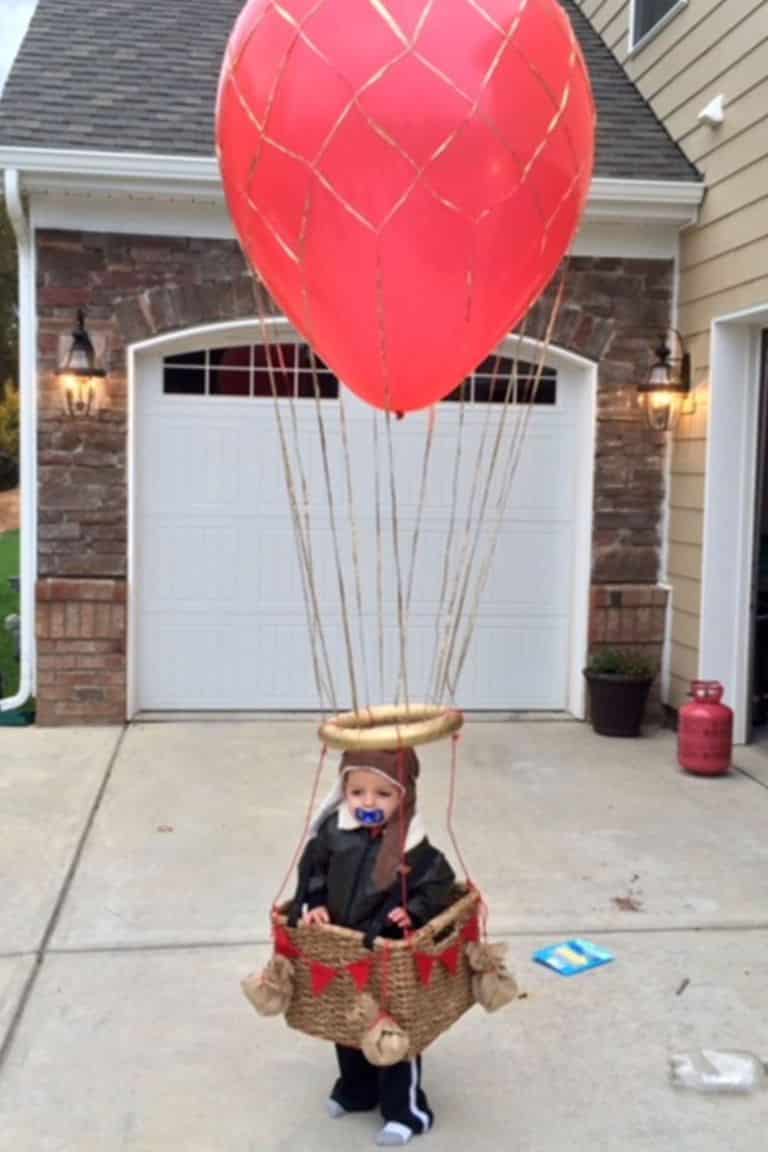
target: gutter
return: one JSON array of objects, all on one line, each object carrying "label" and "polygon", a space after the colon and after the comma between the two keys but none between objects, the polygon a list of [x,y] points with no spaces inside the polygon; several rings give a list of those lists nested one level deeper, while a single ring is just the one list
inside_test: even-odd
[{"label": "gutter", "polygon": [[[23,171],[24,192],[48,196],[55,194],[117,197],[125,195],[175,201],[203,201],[224,207],[225,201],[218,162],[215,156],[197,156],[0,146],[0,166]],[[664,220],[684,226],[695,222],[705,189],[703,182],[689,181],[641,180],[594,177],[586,210],[586,220]]]},{"label": "gutter", "polygon": [[20,558],[20,681],[17,693],[13,696],[0,699],[0,712],[12,711],[23,705],[34,692],[35,626],[35,479],[36,475],[35,440],[37,397],[35,384],[36,342],[34,239],[22,200],[19,173],[13,168],[4,173],[6,209],[17,239],[19,279],[19,354],[21,539]]}]

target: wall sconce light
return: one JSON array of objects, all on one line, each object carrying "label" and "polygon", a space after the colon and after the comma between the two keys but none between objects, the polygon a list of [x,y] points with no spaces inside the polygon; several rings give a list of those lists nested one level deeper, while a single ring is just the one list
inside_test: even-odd
[{"label": "wall sconce light", "polygon": [[87,417],[93,414],[96,400],[97,380],[105,378],[106,372],[97,366],[94,348],[84,324],[85,316],[83,311],[79,310],[77,316],[78,326],[72,333],[72,342],[65,363],[57,370],[56,375],[64,392],[67,412],[71,418]]},{"label": "wall sconce light", "polygon": [[[638,402],[645,412],[649,426],[656,431],[667,432],[675,427],[685,400],[691,396],[691,360],[678,331],[673,329],[671,333],[676,340],[679,352],[678,356],[673,356],[666,337],[662,336],[655,350],[655,358],[645,379],[637,386]],[[693,412],[693,406],[686,409]]]}]

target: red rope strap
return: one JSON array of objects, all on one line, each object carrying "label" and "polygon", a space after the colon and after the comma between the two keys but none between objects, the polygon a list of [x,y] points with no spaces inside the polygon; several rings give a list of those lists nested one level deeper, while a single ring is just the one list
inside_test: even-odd
[{"label": "red rope strap", "polygon": [[379,986],[380,998],[380,1018],[387,1013],[389,1001],[389,979],[390,953],[391,945],[386,943],[379,954],[380,970]]},{"label": "red rope strap", "polygon": [[318,764],[315,773],[311,795],[301,836],[285,876],[272,905],[273,919],[276,914],[285,889],[294,871],[307,838],[313,814],[320,782],[327,758],[328,751],[327,747],[323,746]]},{"label": "red rope strap", "polygon": [[[405,823],[404,801],[406,793],[405,770],[405,751],[401,748],[398,752],[398,777],[401,789],[401,799],[399,811],[400,856],[401,899],[403,911],[407,913],[408,890],[407,877],[409,869],[406,863],[406,849],[407,831]],[[404,934],[407,940],[410,934],[410,928],[404,927]]]},{"label": "red rope strap", "polygon": [[447,827],[453,846],[462,869],[468,886],[474,887],[469,875],[468,869],[457,840],[453,826],[458,760],[458,747],[460,735],[456,732],[452,737],[452,744],[451,767],[448,804],[446,818]]}]

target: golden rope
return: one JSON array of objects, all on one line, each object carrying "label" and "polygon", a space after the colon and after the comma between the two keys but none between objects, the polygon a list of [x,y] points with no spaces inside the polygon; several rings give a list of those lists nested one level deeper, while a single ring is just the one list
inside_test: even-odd
[{"label": "golden rope", "polygon": [[[302,528],[290,455],[283,425],[282,416],[270,353],[270,343],[262,304],[260,299],[258,314],[260,322],[268,376],[273,399],[288,494],[303,574],[302,586],[305,592],[309,591],[312,608],[311,615],[308,608],[308,622],[313,640],[312,648],[316,679],[322,705],[323,691],[314,641],[315,634],[319,635],[333,709],[338,708],[334,682],[322,625],[313,567]],[[311,625],[312,620],[316,626],[316,631]]]},{"label": "golden rope", "polygon": [[566,277],[566,266],[561,272],[559,285],[548,322],[544,340],[540,346],[537,370],[531,395],[523,408],[524,414],[520,436],[514,438],[510,454],[509,466],[505,468],[504,480],[497,505],[498,513],[487,554],[481,566],[475,587],[472,607],[466,621],[464,636],[455,668],[451,674],[449,686],[451,700],[455,697],[456,690],[476,626],[480,602],[491,568],[503,520],[503,515],[507,507],[512,487],[512,483],[517,470],[528,424],[538,391],[547,353],[558,316],[563,296]]}]

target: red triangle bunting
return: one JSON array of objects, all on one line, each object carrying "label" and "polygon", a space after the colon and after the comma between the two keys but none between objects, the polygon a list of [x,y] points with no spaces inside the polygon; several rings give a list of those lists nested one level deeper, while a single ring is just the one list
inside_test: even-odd
[{"label": "red triangle bunting", "polygon": [[346,969],[351,976],[359,992],[363,992],[367,987],[370,981],[372,973],[372,960],[363,960],[358,962],[347,965]]},{"label": "red triangle bunting", "polygon": [[430,985],[434,967],[437,961],[437,957],[426,953],[416,952],[415,958],[421,982],[426,986]]},{"label": "red triangle bunting", "polygon": [[452,946],[441,953],[439,959],[448,971],[455,975],[457,973],[461,951],[459,943],[457,943]]},{"label": "red triangle bunting", "polygon": [[311,971],[312,987],[313,996],[320,997],[338,975],[338,970],[334,967],[328,966],[318,962],[312,962],[310,966]]},{"label": "red triangle bunting", "polygon": [[294,944],[287,930],[284,925],[276,925],[274,932],[275,951],[279,954],[289,959],[297,959],[301,954]]},{"label": "red triangle bunting", "polygon": [[473,918],[464,928],[462,934],[462,939],[466,942],[478,942],[480,938],[479,922],[477,918]]}]

